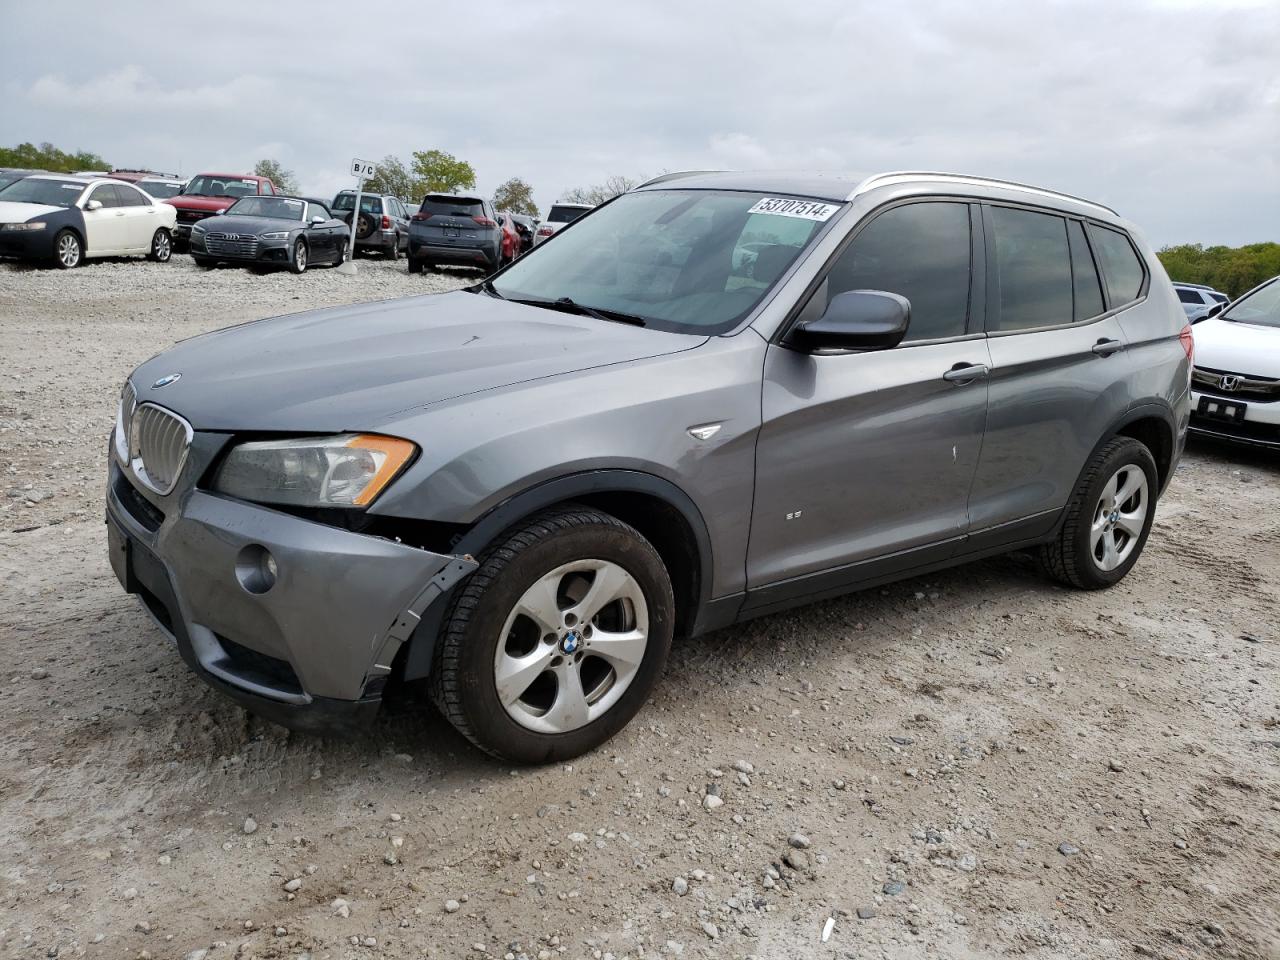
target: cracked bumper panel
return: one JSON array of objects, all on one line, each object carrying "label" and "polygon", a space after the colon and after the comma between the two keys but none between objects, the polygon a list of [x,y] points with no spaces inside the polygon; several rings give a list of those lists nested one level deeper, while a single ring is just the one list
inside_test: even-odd
[{"label": "cracked bumper panel", "polygon": [[[403,633],[406,615],[442,574],[452,582],[451,570],[475,568],[455,558],[307,521],[284,513],[190,489],[165,498],[167,510],[157,508],[156,498],[139,490],[112,459],[107,500],[107,514],[113,566],[126,589],[139,595],[158,623],[176,640],[184,658],[203,678],[239,699],[255,698],[280,707],[304,708],[322,701],[360,701],[379,692]],[[274,560],[274,582],[266,589],[261,574],[267,554]]]}]

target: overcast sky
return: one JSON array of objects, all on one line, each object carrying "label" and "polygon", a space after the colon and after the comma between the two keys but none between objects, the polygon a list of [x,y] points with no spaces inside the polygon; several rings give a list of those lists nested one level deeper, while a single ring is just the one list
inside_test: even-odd
[{"label": "overcast sky", "polygon": [[679,169],[942,169],[1022,180],[1102,200],[1141,225],[1154,243],[1280,241],[1280,4],[1273,0],[1102,2],[903,2],[702,0],[640,3],[565,0],[380,3],[208,1],[189,3],[7,3],[0,35],[0,143],[51,141],[64,149],[90,149],[115,164],[194,174],[202,170],[246,171],[261,157],[273,157],[297,173],[303,192],[326,195],[347,184],[348,161],[437,147],[472,162],[484,193],[512,175],[529,180],[543,209],[563,191],[617,174],[641,177]]}]

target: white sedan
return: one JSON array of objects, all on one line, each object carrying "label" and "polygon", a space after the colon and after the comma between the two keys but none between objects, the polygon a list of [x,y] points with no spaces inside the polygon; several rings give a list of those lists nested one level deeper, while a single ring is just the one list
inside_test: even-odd
[{"label": "white sedan", "polygon": [[177,214],[175,207],[160,202],[128,183],[107,178],[47,174],[26,177],[0,189],[0,256],[13,256],[35,260],[50,260],[60,268],[72,268],[92,257],[145,255],[158,262],[167,262],[172,252],[172,236]]},{"label": "white sedan", "polygon": [[1280,276],[1258,286],[1213,317],[1194,325],[1195,352],[1192,379],[1192,408],[1190,428],[1195,433],[1280,449]]}]

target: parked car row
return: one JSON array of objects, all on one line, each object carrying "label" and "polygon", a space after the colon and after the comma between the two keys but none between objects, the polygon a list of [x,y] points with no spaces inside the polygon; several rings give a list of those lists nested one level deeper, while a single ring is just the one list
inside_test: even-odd
[{"label": "parked car row", "polygon": [[1185,314],[1194,324],[1208,317],[1215,308],[1223,306],[1231,299],[1225,294],[1208,285],[1192,283],[1174,282],[1173,285]]}]

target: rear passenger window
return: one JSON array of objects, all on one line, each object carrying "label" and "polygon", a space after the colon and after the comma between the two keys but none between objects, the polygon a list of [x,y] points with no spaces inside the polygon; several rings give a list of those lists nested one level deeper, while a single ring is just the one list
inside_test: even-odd
[{"label": "rear passenger window", "polygon": [[1145,277],[1141,262],[1128,237],[1117,231],[1096,225],[1091,225],[1090,234],[1105,277],[1112,308],[1137,300]]},{"label": "rear passenger window", "polygon": [[1065,218],[1014,208],[990,207],[990,214],[994,232],[996,307],[991,329],[1000,331],[1019,330],[1071,322],[1073,318],[1073,279]]},{"label": "rear passenger window", "polygon": [[1176,291],[1181,302],[1198,305],[1202,305],[1202,301],[1200,295],[1195,291],[1177,287]]},{"label": "rear passenger window", "polygon": [[1072,268],[1074,300],[1074,320],[1080,321],[1092,318],[1104,312],[1104,304],[1099,276],[1081,222],[1072,220],[1068,222]]},{"label": "rear passenger window", "polygon": [[969,304],[971,253],[969,208],[966,204],[950,202],[924,202],[895,207],[878,216],[860,232],[835,262],[827,278],[827,298],[854,289],[874,289],[896,293],[910,300],[911,312],[906,342],[960,336],[966,333]]}]

